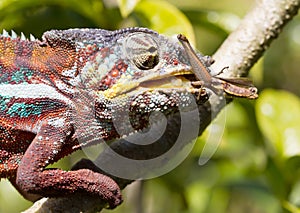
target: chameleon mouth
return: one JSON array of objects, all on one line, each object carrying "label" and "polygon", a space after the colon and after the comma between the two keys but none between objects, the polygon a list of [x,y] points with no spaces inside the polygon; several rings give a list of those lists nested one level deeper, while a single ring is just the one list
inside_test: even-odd
[{"label": "chameleon mouth", "polygon": [[193,87],[190,80],[187,77],[188,75],[190,79],[192,75],[191,73],[190,76],[187,74],[183,75],[176,75],[158,79],[154,79],[150,80],[140,83],[139,87],[146,88],[167,88],[171,89],[180,88],[191,88]]},{"label": "chameleon mouth", "polygon": [[[136,87],[134,88],[135,92],[137,91],[141,92],[148,91],[162,91],[167,93],[176,92],[187,92],[196,95],[198,98],[200,94],[204,95],[205,91],[203,88],[195,86],[193,82],[197,81],[197,80],[194,74],[190,71],[183,71],[185,72],[175,74],[170,76],[157,79],[152,79],[142,82]],[[128,91],[129,93],[132,91]]]},{"label": "chameleon mouth", "polygon": [[107,99],[113,98],[117,96],[128,95],[128,96],[135,95],[138,93],[161,91],[165,93],[180,92],[185,92],[195,94],[198,98],[199,94],[203,94],[203,90],[201,87],[193,85],[193,82],[197,81],[196,77],[192,71],[188,69],[182,69],[184,70],[170,72],[165,75],[155,76],[156,75],[150,76],[146,76],[148,77],[137,82],[125,80],[124,83],[121,83],[103,92]]}]

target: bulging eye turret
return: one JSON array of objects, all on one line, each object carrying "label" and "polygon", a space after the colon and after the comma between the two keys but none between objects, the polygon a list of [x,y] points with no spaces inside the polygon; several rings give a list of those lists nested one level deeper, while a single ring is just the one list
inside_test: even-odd
[{"label": "bulging eye turret", "polygon": [[153,40],[152,36],[146,33],[133,33],[126,39],[125,46],[126,54],[128,54],[128,58],[134,63],[136,67],[142,70],[148,70],[154,68],[159,62],[158,46],[154,39]]}]

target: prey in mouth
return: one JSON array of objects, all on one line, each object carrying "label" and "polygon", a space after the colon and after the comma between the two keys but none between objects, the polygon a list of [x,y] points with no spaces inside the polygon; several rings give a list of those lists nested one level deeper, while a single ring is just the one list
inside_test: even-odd
[{"label": "prey in mouth", "polygon": [[216,76],[212,76],[206,61],[199,57],[197,55],[191,46],[187,38],[184,35],[180,34],[177,37],[185,49],[189,59],[191,65],[193,69],[192,69],[198,81],[192,83],[193,85],[198,86],[203,86],[211,89],[215,92],[224,91],[228,95],[236,97],[239,97],[251,99],[256,99],[258,96],[257,92],[257,88],[253,86],[251,80],[244,78],[224,78]]}]

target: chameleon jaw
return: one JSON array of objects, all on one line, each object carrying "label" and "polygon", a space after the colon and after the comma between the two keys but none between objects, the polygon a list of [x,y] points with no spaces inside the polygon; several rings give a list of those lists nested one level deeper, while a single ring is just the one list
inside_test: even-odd
[{"label": "chameleon jaw", "polygon": [[[103,95],[108,99],[112,99],[118,96],[126,95],[130,95],[144,92],[157,90],[164,91],[167,93],[179,91],[177,92],[186,92],[199,95],[203,93],[202,89],[194,87],[192,82],[196,80],[195,79],[192,71],[185,70],[178,72],[172,74],[172,75],[168,74],[167,76],[159,76],[159,78],[149,79],[139,82],[134,81],[130,81],[130,83],[118,83],[109,89],[103,92]],[[117,85],[122,85],[121,87]]]}]

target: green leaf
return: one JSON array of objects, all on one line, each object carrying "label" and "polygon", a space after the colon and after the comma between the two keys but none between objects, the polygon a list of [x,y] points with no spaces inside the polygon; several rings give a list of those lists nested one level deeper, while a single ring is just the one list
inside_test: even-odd
[{"label": "green leaf", "polygon": [[118,1],[117,0],[119,7],[122,17],[125,18],[133,11],[135,7],[140,1],[141,0],[119,0]]},{"label": "green leaf", "polygon": [[299,123],[300,119],[300,99],[296,96],[286,91],[273,90],[269,89],[262,92],[257,102],[256,108],[256,112],[258,124],[263,134],[268,140],[268,144],[271,149],[280,157],[290,157],[295,156],[300,154],[300,127]]},{"label": "green leaf", "polygon": [[143,27],[147,27],[157,31],[160,33],[171,36],[181,33],[186,35],[189,39],[192,44],[195,44],[195,40],[193,28],[190,22],[184,14],[179,10],[171,4],[167,2],[160,0],[161,1],[155,0],[142,0],[136,7],[134,11],[136,13],[137,17],[141,21],[146,19],[148,21],[141,24],[146,26]]},{"label": "green leaf", "polygon": [[[111,27],[114,23],[114,17],[118,17],[118,15],[111,16],[108,17],[101,1],[95,0],[83,0],[79,1],[75,0],[45,0],[41,1],[25,0],[20,1],[0,0],[0,29],[15,29],[17,33],[19,29],[26,29],[21,31],[25,33],[43,32],[52,28],[57,29],[70,28],[88,26],[92,27],[99,26],[104,26],[108,21]],[[44,21],[42,27],[40,20]]]},{"label": "green leaf", "polygon": [[[198,181],[198,182],[192,184],[186,187],[186,192],[185,192],[187,199],[186,199],[188,203],[190,211],[193,212],[204,212],[207,204],[209,201],[211,195],[210,194],[209,187],[202,183],[203,182]],[[198,201],[201,200],[201,202]]]},{"label": "green leaf", "polygon": [[[300,204],[300,199],[299,194],[300,196],[300,181],[297,181],[291,188],[291,192],[289,196],[289,205],[299,206]],[[299,209],[298,213],[300,212],[300,211]]]}]

